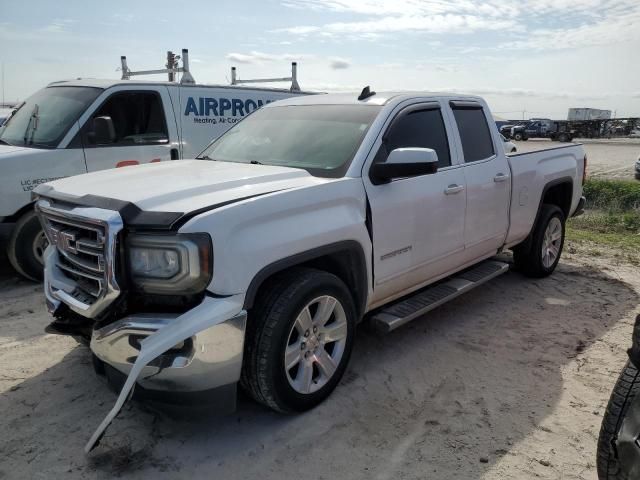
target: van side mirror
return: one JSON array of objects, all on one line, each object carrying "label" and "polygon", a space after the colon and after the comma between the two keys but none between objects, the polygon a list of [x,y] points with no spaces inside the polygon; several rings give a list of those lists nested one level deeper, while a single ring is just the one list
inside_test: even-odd
[{"label": "van side mirror", "polygon": [[115,129],[111,117],[107,116],[101,116],[93,118],[93,131],[89,133],[89,139],[93,144],[98,145],[113,144],[116,139]]},{"label": "van side mirror", "polygon": [[372,165],[370,172],[371,181],[375,184],[385,183],[395,178],[410,177],[437,173],[437,166],[438,158],[435,150],[428,148],[399,148],[391,151],[385,162],[376,163]]}]

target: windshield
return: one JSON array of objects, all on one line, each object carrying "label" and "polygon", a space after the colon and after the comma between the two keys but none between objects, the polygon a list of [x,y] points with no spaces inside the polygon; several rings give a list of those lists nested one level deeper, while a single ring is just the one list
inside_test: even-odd
[{"label": "windshield", "polygon": [[377,106],[363,105],[299,105],[293,106],[270,107],[257,110],[210,145],[198,158],[211,160],[284,166],[305,169],[313,175],[327,177],[338,177],[344,175],[371,123],[381,109]]},{"label": "windshield", "polygon": [[7,120],[0,130],[0,141],[12,145],[48,148],[55,148],[72,125],[100,93],[102,89],[86,87],[47,87],[37,92],[26,100],[22,106]]}]

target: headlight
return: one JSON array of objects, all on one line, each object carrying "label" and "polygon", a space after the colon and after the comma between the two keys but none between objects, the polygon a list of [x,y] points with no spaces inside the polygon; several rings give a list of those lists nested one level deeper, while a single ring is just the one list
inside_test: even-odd
[{"label": "headlight", "polygon": [[139,234],[132,234],[126,239],[128,268],[134,287],[145,292],[152,293],[191,294],[201,292],[209,283],[212,273],[212,250],[210,237],[206,234],[173,234],[169,235]]}]

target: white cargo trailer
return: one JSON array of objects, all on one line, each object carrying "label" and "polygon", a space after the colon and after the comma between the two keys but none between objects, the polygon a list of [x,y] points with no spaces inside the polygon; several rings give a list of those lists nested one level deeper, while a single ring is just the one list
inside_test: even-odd
[{"label": "white cargo trailer", "polygon": [[567,120],[572,121],[599,120],[605,120],[611,118],[611,110],[604,110],[592,108],[569,108]]},{"label": "white cargo trailer", "polygon": [[[33,212],[30,192],[38,185],[56,179],[105,169],[194,157],[211,142],[251,112],[270,102],[310,92],[301,92],[296,81],[296,64],[292,64],[292,77],[265,80],[291,81],[291,89],[281,89],[238,86],[241,81],[233,70],[233,85],[197,85],[188,70],[188,52],[183,50],[183,68],[170,63],[167,69],[131,72],[122,56],[122,80],[79,79],[52,83],[30,97],[17,108],[0,129],[0,159],[3,165],[0,180],[0,222],[15,224],[8,243],[8,258],[17,271],[28,278],[39,279],[42,275],[42,255],[48,243]],[[134,75],[169,72],[169,79],[182,72],[181,83],[129,80]]]}]

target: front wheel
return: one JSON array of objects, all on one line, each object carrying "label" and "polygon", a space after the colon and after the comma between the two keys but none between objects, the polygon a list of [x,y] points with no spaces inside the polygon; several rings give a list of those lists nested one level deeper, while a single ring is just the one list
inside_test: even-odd
[{"label": "front wheel", "polygon": [[514,139],[517,141],[522,141],[524,137],[523,138],[523,134],[519,133],[517,133],[514,135]]},{"label": "front wheel", "polygon": [[249,315],[241,384],[254,399],[277,411],[286,412],[304,411],[314,407],[328,397],[338,384],[346,368],[352,348],[356,319],[356,312],[350,292],[339,278],[326,272],[303,268],[292,271],[274,280],[261,294]]},{"label": "front wheel", "polygon": [[560,259],[564,243],[565,231],[565,217],[563,211],[555,205],[543,204],[540,215],[532,233],[531,239],[524,245],[519,245],[513,249],[515,266],[518,270],[530,277],[545,277],[553,273]]},{"label": "front wheel", "polygon": [[10,237],[7,249],[7,255],[10,262],[14,269],[23,276],[31,280],[38,281],[43,278],[44,261],[43,260],[44,252],[48,245],[48,241],[36,214],[33,210],[20,217]]}]

